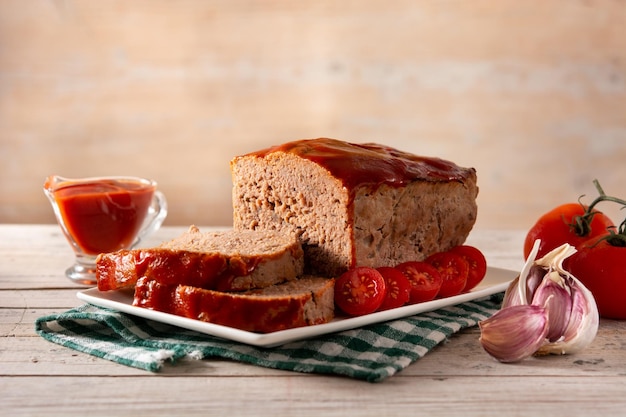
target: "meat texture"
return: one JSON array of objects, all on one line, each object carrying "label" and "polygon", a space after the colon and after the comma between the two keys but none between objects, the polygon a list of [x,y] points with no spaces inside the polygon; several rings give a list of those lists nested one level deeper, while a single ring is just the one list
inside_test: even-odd
[{"label": "meat texture", "polygon": [[296,234],[301,241],[305,255],[305,272],[335,277],[353,266],[393,266],[405,261],[422,259],[435,252],[447,250],[464,242],[474,225],[477,215],[476,199],[478,192],[476,172],[473,168],[462,168],[451,162],[435,158],[420,157],[377,144],[358,145],[331,139],[323,138],[291,142],[283,145],[236,157],[231,162],[233,185],[233,221],[235,230],[270,230]]},{"label": "meat texture", "polygon": [[260,289],[238,293],[214,291],[183,285],[174,286],[161,284],[142,277],[137,284],[135,291],[134,305],[185,317],[253,332],[266,333],[293,328],[325,323],[334,318],[334,280],[320,277],[305,277],[292,281]]},{"label": "meat texture", "polygon": [[147,277],[151,280],[167,285],[186,285],[222,291],[243,291],[256,288],[261,288],[298,278],[303,272],[304,263],[302,246],[294,234],[271,231],[216,231],[203,233],[193,225],[186,233],[155,248],[124,250],[100,255],[96,262],[98,290],[105,291],[133,287],[141,277]]}]

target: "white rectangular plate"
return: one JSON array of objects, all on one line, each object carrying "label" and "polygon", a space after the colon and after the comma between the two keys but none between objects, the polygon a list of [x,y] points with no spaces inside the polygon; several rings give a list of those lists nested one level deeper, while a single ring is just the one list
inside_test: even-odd
[{"label": "white rectangular plate", "polygon": [[486,276],[480,284],[470,292],[451,297],[410,305],[357,317],[343,318],[337,318],[329,323],[285,330],[264,334],[255,333],[147,309],[133,306],[133,300],[132,293],[127,291],[116,291],[100,292],[97,288],[93,288],[78,292],[78,298],[93,305],[112,309],[133,315],[223,338],[251,345],[265,347],[272,347],[298,340],[360,327],[371,324],[402,318],[477,299],[506,290],[509,284],[519,273],[501,268],[488,268]]}]

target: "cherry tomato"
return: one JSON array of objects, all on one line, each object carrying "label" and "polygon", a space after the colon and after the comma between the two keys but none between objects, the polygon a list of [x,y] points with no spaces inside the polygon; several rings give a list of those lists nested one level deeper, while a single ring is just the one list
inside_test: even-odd
[{"label": "cherry tomato", "polygon": [[593,214],[590,221],[584,226],[576,226],[577,220],[583,221],[582,216],[587,212],[587,207],[578,203],[570,203],[561,205],[542,215],[529,231],[525,239],[523,251],[524,258],[528,258],[536,239],[541,239],[537,260],[547,253],[565,243],[568,243],[577,248],[586,241],[597,236],[606,235],[609,227],[613,227],[614,225],[610,218],[604,214],[596,210],[591,210]]},{"label": "cherry tomato", "polygon": [[443,282],[437,297],[442,298],[457,295],[463,290],[467,282],[469,271],[469,263],[459,255],[451,252],[439,252],[427,257],[426,262],[430,264],[436,268],[442,277]]},{"label": "cherry tomato", "polygon": [[381,267],[376,269],[384,278],[386,286],[386,296],[378,310],[385,310],[402,306],[408,302],[410,297],[411,285],[407,277],[401,272],[399,270],[392,267]]},{"label": "cherry tomato", "polygon": [[626,261],[626,246],[614,246],[608,241],[601,238],[594,238],[579,247],[578,252],[570,258],[569,271],[582,282],[593,293],[601,317],[626,320]]},{"label": "cherry tomato", "polygon": [[481,251],[475,247],[467,245],[461,245],[453,248],[449,251],[459,255],[468,262],[469,270],[467,281],[465,286],[462,292],[467,292],[476,287],[485,277],[487,269],[487,262],[485,257]]},{"label": "cherry tomato", "polygon": [[381,306],[386,294],[386,285],[383,276],[373,268],[367,267],[356,267],[345,272],[336,280],[335,287],[335,302],[338,307],[346,313],[354,316],[368,314],[374,312]]},{"label": "cherry tomato", "polygon": [[433,300],[438,294],[442,284],[443,280],[438,271],[431,265],[424,262],[410,261],[395,266],[396,268],[408,278],[411,286],[409,302],[411,304]]}]

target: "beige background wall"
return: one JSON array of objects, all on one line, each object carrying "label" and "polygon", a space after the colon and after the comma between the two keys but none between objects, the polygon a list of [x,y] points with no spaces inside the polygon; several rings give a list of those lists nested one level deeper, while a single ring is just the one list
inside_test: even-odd
[{"label": "beige background wall", "polygon": [[[478,228],[528,227],[538,215],[557,204],[575,200],[581,194],[593,195],[592,178],[598,178],[608,193],[626,197],[626,2],[618,0],[563,0],[529,1],[506,0],[376,1],[196,1],[0,0],[0,222],[54,222],[53,216],[40,188],[47,175],[83,176],[126,174],[154,177],[171,202],[167,224],[230,225],[230,178],[228,162],[234,155],[294,139],[327,136],[355,142],[375,141],[424,155],[435,155],[478,169],[480,187]],[[625,214],[610,208],[617,219]]]}]

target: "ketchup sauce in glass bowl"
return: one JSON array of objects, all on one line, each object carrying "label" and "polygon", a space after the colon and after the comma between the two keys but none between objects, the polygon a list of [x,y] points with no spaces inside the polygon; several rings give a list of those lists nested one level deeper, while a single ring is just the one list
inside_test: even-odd
[{"label": "ketchup sauce in glass bowl", "polygon": [[133,247],[146,235],[155,231],[159,228],[167,215],[167,203],[163,194],[158,189],[155,181],[137,177],[97,177],[78,179],[71,179],[54,175],[47,178],[43,189],[52,206],[57,220],[76,255],[76,263],[66,271],[66,275],[74,282],[85,285],[95,285],[95,260],[100,253],[111,252]]}]

